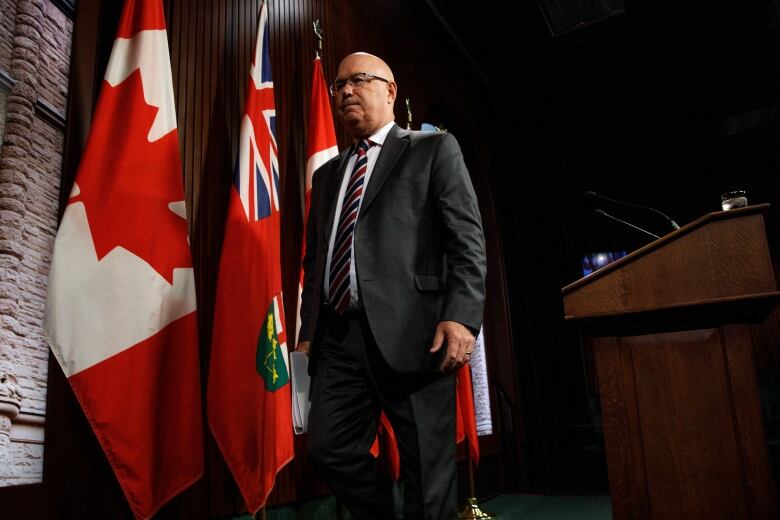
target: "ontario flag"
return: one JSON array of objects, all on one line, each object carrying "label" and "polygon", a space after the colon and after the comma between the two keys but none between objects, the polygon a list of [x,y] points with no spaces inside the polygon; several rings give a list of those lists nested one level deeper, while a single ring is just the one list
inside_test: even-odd
[{"label": "ontario flag", "polygon": [[203,474],[203,450],[195,287],[188,233],[169,54],[163,8],[160,0],[127,0],[104,76],[87,143],[55,241],[47,295],[44,329],[49,343],[103,449],[136,518],[150,518],[168,500],[198,479]]},{"label": "ontario flag", "polygon": [[[309,109],[309,120],[307,140],[307,161],[305,171],[303,198],[304,216],[304,225],[308,221],[313,174],[319,167],[338,154],[338,150],[333,121],[330,104],[330,98],[322,69],[321,59],[317,56],[313,63],[311,94],[311,99]],[[299,275],[296,333],[297,339],[301,323],[300,315],[301,297],[304,273],[302,268]],[[303,236],[302,258],[305,251],[305,240],[306,232],[304,227]]]},{"label": "ontario flag", "polygon": [[267,3],[263,3],[260,13],[254,56],[250,69],[244,115],[241,122],[239,148],[234,172],[218,281],[208,383],[207,405],[210,428],[241,492],[249,512],[254,513],[263,506],[273,486],[276,474],[294,455],[291,410],[291,394],[283,311],[280,243],[279,164],[275,134],[274,90],[270,65]]}]

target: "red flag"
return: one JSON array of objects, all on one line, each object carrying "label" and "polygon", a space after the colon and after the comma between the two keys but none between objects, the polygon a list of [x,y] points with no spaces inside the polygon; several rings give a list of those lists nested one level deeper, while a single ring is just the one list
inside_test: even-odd
[{"label": "red flag", "polygon": [[168,500],[198,479],[204,473],[195,290],[182,183],[171,72],[163,8],[160,0],[127,0],[99,96],[88,140],[55,242],[46,305],[45,332],[53,352],[70,383],[102,447],[136,518],[149,518]]},{"label": "red flag", "polygon": [[[304,204],[305,212],[304,224],[308,219],[310,204],[310,195],[313,173],[323,164],[338,154],[338,150],[330,104],[330,98],[321,65],[321,61],[318,56],[313,63],[312,81],[307,146],[307,160],[304,183]],[[400,458],[397,447],[396,440],[392,427],[383,411],[380,417],[380,422],[378,434],[370,452],[376,457],[380,457],[380,438],[385,456],[385,461],[390,474],[397,481],[400,477]],[[296,325],[296,338],[300,328],[300,314],[301,296],[303,281],[303,272],[301,268],[299,278],[298,315]],[[301,255],[305,252],[305,238]],[[305,237],[305,227],[302,235]]]},{"label": "red flag", "polygon": [[293,456],[291,397],[282,294],[279,195],[279,163],[275,134],[274,91],[270,65],[267,3],[262,3],[254,57],[251,65],[244,116],[241,124],[239,149],[231,192],[217,290],[207,397],[209,423],[214,436],[241,492],[248,510],[253,514],[264,505],[273,486],[276,474]]},{"label": "red flag", "polygon": [[[304,201],[304,222],[302,256],[305,252],[305,224],[308,219],[310,204],[310,195],[313,173],[323,164],[338,154],[338,150],[331,110],[330,103],[330,98],[321,65],[321,61],[318,56],[313,63],[310,107],[309,108],[309,122],[307,140],[307,160],[305,172],[303,197]],[[300,317],[301,295],[303,283],[303,269],[300,269],[299,276],[297,315],[296,326],[296,339],[298,336],[301,322]]]},{"label": "red flag", "polygon": [[456,381],[457,388],[456,393],[456,419],[457,425],[456,442],[459,443],[467,439],[468,441],[468,448],[470,457],[474,464],[478,466],[480,457],[475,415],[471,371],[471,366],[467,363],[458,370]]},{"label": "red flag", "polygon": [[396,481],[400,480],[400,454],[398,450],[396,437],[391,424],[385,413],[381,411],[377,435],[370,449],[370,453],[378,460],[382,454],[384,457],[380,461],[384,464],[384,468],[392,479]]},{"label": "red flag", "polygon": [[[456,376],[456,443],[459,444],[468,438],[468,447],[470,458],[478,466],[480,457],[477,433],[470,365],[468,364],[459,369]],[[388,472],[395,481],[400,479],[400,459],[395,435],[391,424],[383,411],[380,417],[379,432],[370,450],[373,456],[377,458],[384,454],[383,461]]]}]

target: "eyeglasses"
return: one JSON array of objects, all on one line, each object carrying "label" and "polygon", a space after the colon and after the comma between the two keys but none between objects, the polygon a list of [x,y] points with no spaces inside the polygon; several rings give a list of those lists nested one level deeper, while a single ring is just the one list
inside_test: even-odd
[{"label": "eyeglasses", "polygon": [[390,80],[368,73],[357,73],[350,76],[346,79],[336,79],[330,84],[329,89],[330,95],[334,97],[347,85],[349,85],[354,88],[361,88],[367,83],[373,80],[379,80],[388,84]]}]

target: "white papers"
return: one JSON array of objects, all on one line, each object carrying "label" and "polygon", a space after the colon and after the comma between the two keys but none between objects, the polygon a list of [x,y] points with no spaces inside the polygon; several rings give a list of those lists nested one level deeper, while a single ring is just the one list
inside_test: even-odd
[{"label": "white papers", "polygon": [[475,347],[470,362],[472,378],[472,384],[475,412],[476,426],[478,437],[493,434],[489,391],[489,387],[486,358],[485,355],[484,330],[481,329],[477,337]]},{"label": "white papers", "polygon": [[310,387],[310,377],[308,374],[308,365],[309,357],[307,353],[292,351],[290,355],[292,394],[292,417],[294,430],[295,434],[301,434],[307,432],[310,403],[309,393]]}]

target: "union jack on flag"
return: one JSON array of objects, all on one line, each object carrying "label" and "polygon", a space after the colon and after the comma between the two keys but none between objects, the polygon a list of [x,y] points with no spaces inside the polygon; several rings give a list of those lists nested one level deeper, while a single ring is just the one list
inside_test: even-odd
[{"label": "union jack on flag", "polygon": [[275,120],[274,93],[269,52],[269,43],[267,10],[263,9],[260,18],[254,60],[250,68],[250,80],[246,100],[245,113],[241,124],[239,150],[234,173],[234,183],[248,220],[257,221],[270,216],[272,210],[279,212],[279,173],[277,143],[275,137]]}]

